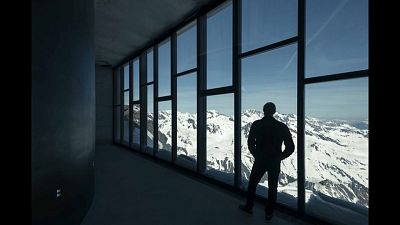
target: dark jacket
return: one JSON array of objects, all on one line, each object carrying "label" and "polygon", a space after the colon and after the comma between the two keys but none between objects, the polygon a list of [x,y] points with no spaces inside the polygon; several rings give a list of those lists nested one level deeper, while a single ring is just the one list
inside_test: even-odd
[{"label": "dark jacket", "polygon": [[[291,134],[288,128],[284,123],[277,121],[274,117],[270,116],[266,116],[261,119],[254,121],[250,129],[248,140],[248,146],[250,153],[254,156],[255,160],[260,161],[271,166],[272,169],[278,167],[280,170],[280,161],[290,156],[294,151],[295,146],[294,145]],[[282,143],[284,143],[285,147],[284,151],[282,153]]]}]

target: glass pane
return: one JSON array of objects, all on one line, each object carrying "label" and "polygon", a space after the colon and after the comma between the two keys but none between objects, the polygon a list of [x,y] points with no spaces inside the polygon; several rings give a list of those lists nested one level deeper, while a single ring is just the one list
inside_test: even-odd
[{"label": "glass pane", "polygon": [[147,82],[152,82],[153,80],[154,75],[153,70],[154,69],[153,64],[153,51],[152,49],[148,51],[147,56]]},{"label": "glass pane", "polygon": [[150,151],[152,155],[153,142],[154,138],[153,137],[153,130],[154,108],[153,89],[153,85],[148,85],[147,88],[147,146],[151,148]]},{"label": "glass pane", "polygon": [[121,74],[118,72],[120,71],[119,68],[117,68],[114,73],[114,104],[116,105],[120,105],[121,103],[120,95],[121,93],[121,83],[120,85],[121,79],[120,81]]},{"label": "glass pane", "polygon": [[177,73],[179,73],[187,70],[192,69],[197,67],[197,31],[196,20],[177,32]]},{"label": "glass pane", "polygon": [[329,221],[335,224],[345,224],[364,225],[368,224],[369,192],[369,179],[368,172],[369,168],[368,147],[369,139],[368,116],[368,77],[346,80],[307,85],[305,91],[305,111],[306,115],[305,124],[305,154],[306,196],[306,212]]},{"label": "glass pane", "polygon": [[139,74],[139,59],[135,59],[133,63],[133,96],[133,100],[135,101],[140,99],[139,90],[140,85]]},{"label": "glass pane", "polygon": [[124,90],[129,89],[129,64],[126,64],[124,67],[123,73],[124,75]]},{"label": "glass pane", "polygon": [[[251,125],[255,120],[259,120],[264,116],[263,109],[264,104],[268,102],[273,102],[276,106],[277,113],[274,114],[274,118],[288,126],[291,134],[296,147],[297,142],[297,51],[297,45],[290,45],[272,51],[259,54],[246,58],[242,60],[242,113],[241,117],[242,131],[242,147],[241,151],[242,165],[242,189],[247,190],[247,186],[254,160],[248,149],[247,141]],[[295,152],[290,156],[281,162],[281,171],[279,177],[277,201],[293,208],[297,208],[297,146]],[[267,197],[268,179],[267,180],[268,173],[266,173],[259,183],[256,193],[263,197]],[[282,150],[285,148],[283,144]]]},{"label": "glass pane", "polygon": [[156,155],[158,157],[162,158],[166,160],[171,161],[172,135],[172,120],[171,101],[164,101],[158,103],[158,107],[159,111],[158,112],[158,151]]},{"label": "glass pane", "polygon": [[341,0],[324,1],[308,0],[306,3],[306,22],[306,46],[305,71],[306,77],[310,77],[360,70],[368,68],[368,0],[359,0],[355,1]]},{"label": "glass pane", "polygon": [[114,107],[114,138],[115,142],[120,142],[120,128],[121,130],[120,123],[120,113],[121,115],[120,111],[121,109],[119,105],[118,107]]},{"label": "glass pane", "polygon": [[123,141],[122,143],[126,145],[129,145],[129,105],[124,105],[123,108]]},{"label": "glass pane", "polygon": [[178,77],[177,80],[177,163],[181,165],[191,169],[196,170],[197,166],[196,159],[197,161],[197,90],[197,80],[196,73],[192,73],[187,75]]},{"label": "glass pane", "polygon": [[129,105],[129,90],[123,92],[124,101],[124,105]]},{"label": "glass pane", "polygon": [[242,52],[245,52],[277,42],[296,36],[297,36],[297,19],[298,17],[297,0],[242,0]]},{"label": "glass pane", "polygon": [[229,4],[224,4],[212,12],[207,15],[207,87],[208,89],[232,85],[232,5],[230,1]]},{"label": "glass pane", "polygon": [[133,113],[132,124],[133,128],[132,135],[132,146],[130,147],[136,148],[134,149],[139,150],[140,148],[140,104],[133,104]]},{"label": "glass pane", "polygon": [[170,46],[170,42],[169,37],[167,40],[160,44],[160,46],[158,50],[158,88],[159,86],[158,96],[167,96],[171,94],[171,57]]},{"label": "glass pane", "polygon": [[206,121],[207,125],[207,166],[206,175],[229,184],[233,185],[234,179],[234,115],[234,101],[233,94],[226,94],[222,95],[219,95],[207,97],[207,117]]}]

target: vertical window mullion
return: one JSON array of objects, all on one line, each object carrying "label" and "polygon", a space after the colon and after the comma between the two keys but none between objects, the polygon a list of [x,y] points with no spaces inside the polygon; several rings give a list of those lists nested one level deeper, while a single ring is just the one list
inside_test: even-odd
[{"label": "vertical window mullion", "polygon": [[130,61],[129,64],[129,147],[132,147],[133,143],[133,103],[132,105],[133,99],[133,61]]},{"label": "vertical window mullion", "polygon": [[202,91],[205,91],[207,82],[206,78],[207,58],[206,52],[207,50],[207,30],[206,15],[202,15],[197,20],[197,66],[198,70],[197,77],[197,137],[197,172],[201,173],[205,172],[207,163],[206,162],[207,157],[206,140],[206,96],[201,95]]},{"label": "vertical window mullion", "polygon": [[177,88],[177,76],[176,78],[177,70],[177,36],[176,32],[174,32],[171,37],[171,83],[172,111],[172,162],[175,162],[177,157],[177,92],[176,94]]},{"label": "vertical window mullion", "polygon": [[121,66],[119,70],[120,82],[120,117],[120,142],[118,143],[122,144],[123,142],[124,128],[123,125],[123,119],[124,101],[123,103],[124,97],[124,91],[123,93],[124,82],[123,67]]},{"label": "vertical window mullion", "polygon": [[235,172],[234,187],[239,188],[241,184],[241,61],[239,57],[241,50],[241,0],[233,0],[232,27],[233,36],[232,47],[233,50],[232,55],[232,71],[234,91],[234,170]]},{"label": "vertical window mullion", "polygon": [[154,110],[153,119],[153,156],[155,156],[158,151],[158,100],[157,102],[158,96],[158,45],[155,45],[153,49],[153,77],[154,81],[153,96],[153,112]]},{"label": "vertical window mullion", "polygon": [[305,137],[304,133],[305,125],[305,96],[304,92],[305,84],[304,80],[305,74],[305,8],[305,0],[299,0],[298,5],[298,38],[297,77],[297,111],[298,115],[297,124],[297,145],[298,179],[298,211],[300,214],[304,214],[305,200],[305,146],[304,142]]},{"label": "vertical window mullion", "polygon": [[115,86],[116,84],[115,80],[116,78],[116,72],[114,69],[113,74],[113,84],[112,82],[113,88],[113,96],[112,113],[113,122],[112,127],[112,133],[113,137],[112,137],[114,145],[116,143],[115,140],[115,128],[116,124],[114,123],[116,123],[115,118],[115,108],[116,102],[115,104],[116,93],[117,91]]},{"label": "vertical window mullion", "polygon": [[140,149],[141,151],[145,151],[145,149],[147,141],[147,86],[145,85],[147,82],[147,55],[145,50],[140,56],[139,59],[139,74],[140,104]]}]

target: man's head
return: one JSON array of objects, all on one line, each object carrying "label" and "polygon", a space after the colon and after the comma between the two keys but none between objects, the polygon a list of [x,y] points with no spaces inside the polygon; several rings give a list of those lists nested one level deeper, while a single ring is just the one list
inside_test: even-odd
[{"label": "man's head", "polygon": [[266,103],[263,107],[263,111],[265,116],[273,116],[273,113],[274,115],[276,111],[276,107],[274,103],[270,102]]}]

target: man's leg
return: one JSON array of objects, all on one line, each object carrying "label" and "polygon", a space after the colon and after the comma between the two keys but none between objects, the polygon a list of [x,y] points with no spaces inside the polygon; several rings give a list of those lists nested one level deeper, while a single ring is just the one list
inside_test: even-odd
[{"label": "man's leg", "polygon": [[268,171],[268,197],[267,204],[265,210],[265,214],[269,216],[272,216],[277,197],[277,191],[279,175],[279,170],[275,171]]},{"label": "man's leg", "polygon": [[254,204],[254,199],[257,185],[266,171],[265,164],[264,166],[262,162],[255,161],[252,168],[248,185],[247,199],[246,206],[249,206],[247,207],[252,208]]}]

